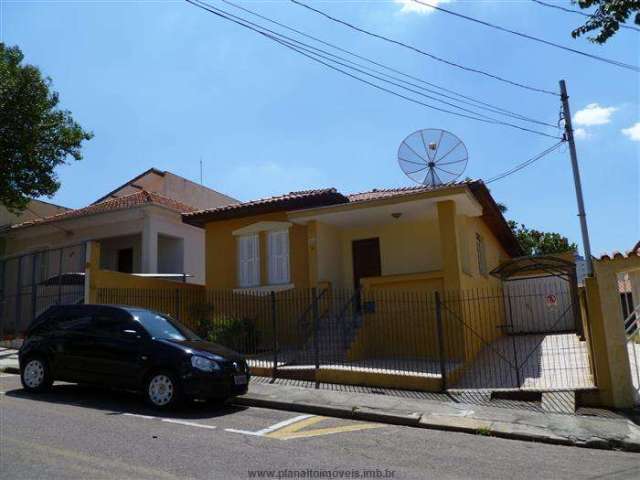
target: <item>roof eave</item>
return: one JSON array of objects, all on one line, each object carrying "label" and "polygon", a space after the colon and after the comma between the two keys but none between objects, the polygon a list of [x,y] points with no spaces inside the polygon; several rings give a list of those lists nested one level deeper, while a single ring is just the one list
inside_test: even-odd
[{"label": "roof eave", "polygon": [[524,256],[524,252],[508,223],[485,184],[481,181],[474,181],[466,184],[467,187],[482,206],[484,211],[482,217],[497,238],[511,257],[517,257]]},{"label": "roof eave", "polygon": [[272,213],[294,211],[322,206],[335,205],[344,203],[348,203],[348,198],[337,192],[325,192],[325,193],[308,197],[301,197],[255,205],[240,206],[228,210],[206,211],[182,214],[182,219],[184,223],[203,228],[206,223],[267,214]]}]

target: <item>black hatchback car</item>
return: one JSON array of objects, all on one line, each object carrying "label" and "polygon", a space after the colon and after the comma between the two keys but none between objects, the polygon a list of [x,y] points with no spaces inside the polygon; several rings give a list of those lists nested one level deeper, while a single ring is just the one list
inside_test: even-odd
[{"label": "black hatchback car", "polygon": [[25,340],[19,352],[19,360],[22,384],[26,390],[36,392],[47,390],[55,380],[141,391],[152,406],[164,409],[177,405],[183,398],[222,399],[247,393],[249,374],[247,364],[240,354],[221,346],[203,340],[169,316],[149,310],[124,306],[90,305],[61,305],[50,308],[35,320],[28,329]]}]

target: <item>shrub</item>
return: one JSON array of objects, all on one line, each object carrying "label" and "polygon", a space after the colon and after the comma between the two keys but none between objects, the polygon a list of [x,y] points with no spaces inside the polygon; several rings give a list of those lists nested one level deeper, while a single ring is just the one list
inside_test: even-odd
[{"label": "shrub", "polygon": [[227,347],[242,353],[254,353],[257,342],[255,325],[250,319],[239,319],[223,315],[219,315],[214,317],[210,325],[206,338],[209,341],[220,344]]}]

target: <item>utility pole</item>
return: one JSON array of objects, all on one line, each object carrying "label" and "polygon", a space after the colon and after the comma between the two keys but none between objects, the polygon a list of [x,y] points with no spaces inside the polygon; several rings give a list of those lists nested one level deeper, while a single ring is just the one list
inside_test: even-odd
[{"label": "utility pole", "polygon": [[200,184],[203,185],[203,164],[202,157],[200,157]]},{"label": "utility pole", "polygon": [[563,113],[565,124],[565,138],[568,141],[578,207],[578,214],[580,221],[582,235],[582,239],[585,257],[587,276],[591,276],[593,271],[591,249],[587,224],[579,169],[573,131],[566,84],[564,80],[559,80]]}]

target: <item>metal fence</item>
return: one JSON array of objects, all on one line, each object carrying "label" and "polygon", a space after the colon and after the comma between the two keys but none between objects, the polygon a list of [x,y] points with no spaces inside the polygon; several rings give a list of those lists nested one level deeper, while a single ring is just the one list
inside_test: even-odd
[{"label": "metal fence", "polygon": [[31,321],[50,306],[56,304],[80,303],[84,298],[85,244],[79,244],[57,249],[51,249],[0,259],[0,338],[14,338],[23,335]]},{"label": "metal fence", "polygon": [[[557,311],[554,322],[547,311],[541,318],[552,329],[545,333],[519,333],[517,320],[508,309],[509,300],[518,301],[518,294],[498,288],[441,293],[387,289],[355,290],[323,289],[297,289],[268,293],[249,291],[178,289],[163,290],[117,289],[98,289],[99,302],[146,307],[170,314],[208,340],[226,345],[244,354],[256,372],[273,377],[314,380],[329,378],[328,372],[350,373],[352,378],[364,378],[369,373],[413,378],[407,384],[425,386],[435,390],[458,389],[551,391],[593,388],[594,384],[587,342],[575,331],[554,332],[554,323],[575,324],[565,320],[566,315],[575,315],[576,307]],[[549,304],[548,292],[526,292],[527,302]]]}]

